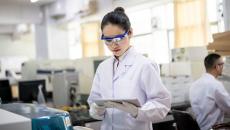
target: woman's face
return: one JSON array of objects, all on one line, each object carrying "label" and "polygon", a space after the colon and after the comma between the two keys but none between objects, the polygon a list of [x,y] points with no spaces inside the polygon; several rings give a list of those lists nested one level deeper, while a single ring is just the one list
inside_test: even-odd
[{"label": "woman's face", "polygon": [[[129,47],[130,45],[129,41],[130,42],[131,35],[132,33],[130,29],[127,34],[128,34],[128,35],[122,38],[119,42],[113,41],[109,42],[109,45],[106,41],[104,42],[108,44],[106,44],[109,49],[113,54],[114,55],[117,57],[121,56]],[[124,30],[117,25],[111,24],[109,24],[105,26],[104,27],[102,31],[102,32],[105,38],[106,37],[112,38],[125,33],[125,30]]]}]

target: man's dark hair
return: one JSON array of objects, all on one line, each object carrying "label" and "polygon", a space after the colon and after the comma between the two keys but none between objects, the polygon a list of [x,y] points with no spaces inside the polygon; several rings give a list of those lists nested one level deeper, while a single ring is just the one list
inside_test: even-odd
[{"label": "man's dark hair", "polygon": [[101,30],[103,30],[104,26],[109,25],[107,24],[112,24],[117,25],[123,29],[123,30],[127,31],[129,30],[131,25],[128,17],[125,13],[125,12],[124,8],[120,7],[118,7],[114,9],[114,11],[108,13],[104,16],[102,21],[101,24]]},{"label": "man's dark hair", "polygon": [[208,70],[214,67],[214,66],[216,62],[221,56],[221,55],[214,53],[213,53],[209,54],[209,55],[205,57],[204,63],[206,70]]}]

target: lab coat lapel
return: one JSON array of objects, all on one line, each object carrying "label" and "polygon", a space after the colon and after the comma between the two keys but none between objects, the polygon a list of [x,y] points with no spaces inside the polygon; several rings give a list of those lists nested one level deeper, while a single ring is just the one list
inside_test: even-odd
[{"label": "lab coat lapel", "polygon": [[124,73],[125,73],[126,68],[124,64],[120,63],[119,67],[118,65],[118,70],[114,77],[113,76],[113,81],[115,81],[118,77],[119,79],[119,75],[120,76]]},{"label": "lab coat lapel", "polygon": [[133,48],[134,47],[130,48],[131,49],[127,51],[129,51],[126,56],[125,56],[123,60],[125,61],[122,61],[118,67],[118,71],[117,72],[113,78],[113,81],[117,80],[117,79],[127,71],[130,66],[131,68],[132,63],[133,64],[136,54]]},{"label": "lab coat lapel", "polygon": [[107,79],[107,81],[106,81],[108,84],[108,86],[112,86],[113,72],[113,65],[114,59],[112,58],[110,58],[108,63],[109,63],[107,67],[108,68],[107,71],[108,72],[106,76],[108,76]]}]

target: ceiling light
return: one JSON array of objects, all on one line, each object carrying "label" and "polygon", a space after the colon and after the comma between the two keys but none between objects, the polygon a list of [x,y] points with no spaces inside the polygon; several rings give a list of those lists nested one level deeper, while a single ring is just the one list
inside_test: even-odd
[{"label": "ceiling light", "polygon": [[40,0],[30,0],[30,2],[34,3]]}]

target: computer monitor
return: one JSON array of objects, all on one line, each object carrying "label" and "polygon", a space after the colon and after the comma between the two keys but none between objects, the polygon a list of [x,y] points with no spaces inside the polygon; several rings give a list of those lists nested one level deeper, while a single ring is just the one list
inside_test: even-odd
[{"label": "computer monitor", "polygon": [[94,69],[94,73],[96,73],[96,71],[100,63],[104,61],[106,59],[96,59],[98,60],[94,60],[93,63]]},{"label": "computer monitor", "polygon": [[0,97],[2,101],[2,103],[7,103],[12,102],[12,93],[10,84],[8,79],[0,79]]},{"label": "computer monitor", "polygon": [[33,101],[37,101],[37,98],[39,90],[39,85],[40,85],[44,86],[42,87],[42,91],[44,95],[44,96],[46,100],[46,93],[45,80],[28,80],[26,81],[20,81],[18,82],[19,96],[19,100],[26,103],[32,103]]}]

